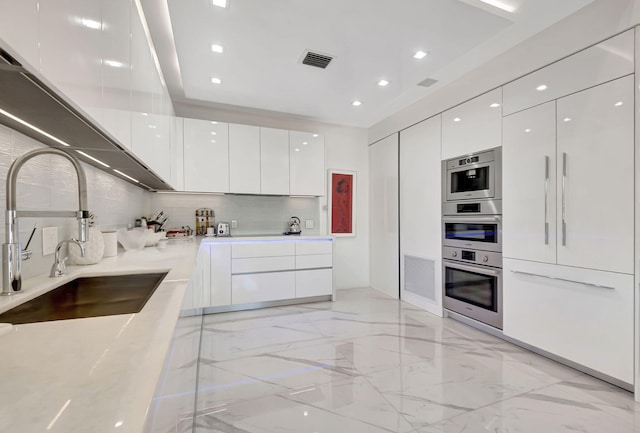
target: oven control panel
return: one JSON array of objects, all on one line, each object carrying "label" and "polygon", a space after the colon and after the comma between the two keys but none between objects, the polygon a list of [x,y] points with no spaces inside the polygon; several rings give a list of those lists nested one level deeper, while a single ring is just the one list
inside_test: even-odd
[{"label": "oven control panel", "polygon": [[443,260],[452,260],[461,262],[470,263],[493,267],[502,268],[502,254],[498,252],[485,251],[452,247],[443,247]]}]

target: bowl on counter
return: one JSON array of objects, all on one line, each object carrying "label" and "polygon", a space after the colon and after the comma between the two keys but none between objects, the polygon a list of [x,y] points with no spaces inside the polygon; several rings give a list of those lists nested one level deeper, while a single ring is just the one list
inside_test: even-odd
[{"label": "bowl on counter", "polygon": [[148,230],[143,228],[136,228],[131,230],[123,229],[119,229],[117,232],[117,240],[123,247],[126,251],[137,250],[144,248],[150,233],[153,233]]},{"label": "bowl on counter", "polygon": [[154,246],[158,245],[158,244],[162,239],[166,237],[166,232],[154,232],[151,228],[147,231],[149,232],[145,242],[145,247]]}]

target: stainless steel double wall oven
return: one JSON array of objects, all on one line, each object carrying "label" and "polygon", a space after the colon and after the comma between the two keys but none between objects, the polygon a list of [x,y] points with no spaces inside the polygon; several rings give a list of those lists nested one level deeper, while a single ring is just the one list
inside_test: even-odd
[{"label": "stainless steel double wall oven", "polygon": [[502,179],[501,148],[496,148],[443,161],[442,221],[443,245],[443,306],[447,309],[502,330]]}]

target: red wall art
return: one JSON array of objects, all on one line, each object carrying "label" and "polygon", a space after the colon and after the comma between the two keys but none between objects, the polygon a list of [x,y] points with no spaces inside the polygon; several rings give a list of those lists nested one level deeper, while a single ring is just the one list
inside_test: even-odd
[{"label": "red wall art", "polygon": [[330,233],[336,235],[355,236],[355,210],[354,199],[356,195],[356,176],[355,172],[345,172],[333,170],[329,172],[330,185],[330,195],[329,199],[330,209],[329,215],[330,221]]}]

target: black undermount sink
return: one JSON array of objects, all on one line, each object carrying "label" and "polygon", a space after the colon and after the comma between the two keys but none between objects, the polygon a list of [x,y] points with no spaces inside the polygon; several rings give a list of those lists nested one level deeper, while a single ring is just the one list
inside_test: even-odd
[{"label": "black undermount sink", "polygon": [[71,281],[12,309],[0,314],[0,323],[20,324],[102,316],[137,313],[142,309],[167,274],[163,273],[138,274],[79,278]]}]

